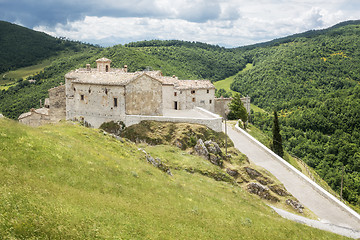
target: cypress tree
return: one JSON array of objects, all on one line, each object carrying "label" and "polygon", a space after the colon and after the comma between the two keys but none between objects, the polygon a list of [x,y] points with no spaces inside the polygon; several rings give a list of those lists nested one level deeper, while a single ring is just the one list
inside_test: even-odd
[{"label": "cypress tree", "polygon": [[274,119],[272,131],[273,135],[273,147],[272,147],[274,152],[281,157],[285,156],[284,155],[284,153],[282,145],[282,138],[281,138],[279,125],[278,116],[276,111],[274,111]]}]

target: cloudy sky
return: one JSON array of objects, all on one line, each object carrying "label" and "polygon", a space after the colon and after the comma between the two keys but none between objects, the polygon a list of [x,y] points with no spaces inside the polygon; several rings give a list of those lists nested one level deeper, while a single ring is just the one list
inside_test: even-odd
[{"label": "cloudy sky", "polygon": [[0,19],[22,25],[32,29],[45,32],[52,35],[107,46],[117,44],[123,44],[134,41],[157,39],[174,39],[190,41],[198,41],[228,47],[241,46],[278,38],[312,29],[326,28],[342,21],[360,19],[360,0],[354,0],[217,0],[96,0],[0,0]]}]

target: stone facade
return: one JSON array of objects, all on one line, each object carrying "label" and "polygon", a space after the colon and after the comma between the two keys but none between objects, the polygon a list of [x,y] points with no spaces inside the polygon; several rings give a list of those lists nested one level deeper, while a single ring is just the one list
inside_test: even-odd
[{"label": "stone facade", "polygon": [[[91,126],[97,128],[104,122],[115,121],[122,121],[128,126],[138,123],[143,120],[197,123],[205,125],[217,131],[221,131],[221,122],[222,118],[214,113],[225,114],[228,110],[227,104],[232,99],[215,99],[215,86],[208,80],[180,80],[175,76],[169,77],[165,76],[159,71],[145,71],[128,73],[126,64],[123,69],[110,68],[111,60],[105,58],[97,59],[97,68],[90,68],[90,63],[84,68],[75,70],[65,74],[65,86],[60,86],[49,90],[49,98],[45,100],[45,107],[22,114],[19,118],[20,122],[33,126],[39,126],[43,124],[56,122],[62,119],[84,121]],[[195,108],[200,111],[202,116],[195,117],[171,116],[164,116],[164,112],[170,110],[181,113]]]},{"label": "stone facade", "polygon": [[99,127],[103,122],[112,121],[134,122],[126,120],[136,118],[131,116],[163,116],[164,110],[169,109],[183,110],[192,109],[196,107],[201,107],[207,110],[214,112],[214,102],[215,86],[208,80],[180,80],[175,76],[169,77],[163,76],[160,71],[146,71],[130,73],[127,72],[127,66],[121,69],[115,69],[110,67],[111,60],[104,58],[97,60],[97,69],[92,69],[88,67],[70,72],[65,75],[66,95],[66,120],[82,119],[94,127]]},{"label": "stone facade", "polygon": [[65,117],[65,86],[61,84],[61,86],[53,88],[49,90],[49,98],[45,100],[45,106],[38,109],[30,109],[30,112],[24,113],[20,115],[18,119],[20,123],[35,127],[48,123],[54,123],[66,118]]},{"label": "stone facade", "polygon": [[[219,115],[225,117],[230,111],[229,104],[232,100],[232,98],[226,98],[220,97],[222,98],[215,98],[215,105],[214,103],[215,110],[214,112]],[[251,100],[249,96],[241,98],[241,99],[248,113],[250,114],[250,100]]]}]

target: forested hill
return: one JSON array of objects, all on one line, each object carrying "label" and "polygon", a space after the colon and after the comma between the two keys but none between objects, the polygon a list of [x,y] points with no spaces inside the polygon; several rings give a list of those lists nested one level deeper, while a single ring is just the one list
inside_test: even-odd
[{"label": "forested hill", "polygon": [[[255,66],[250,70],[242,73],[237,76],[232,86],[233,90],[238,91],[251,97],[254,104],[266,109],[270,112],[274,109],[280,111],[280,119],[285,147],[296,156],[300,157],[316,170],[336,191],[340,192],[342,165],[344,168],[344,198],[356,205],[360,206],[360,72],[360,24],[353,24],[340,25],[325,31],[321,34],[316,34],[311,37],[298,37],[291,41],[273,46],[259,47],[245,52]],[[271,127],[270,116],[255,114],[253,118],[255,124],[266,131],[270,131]]]},{"label": "forested hill", "polygon": [[316,37],[320,35],[326,34],[338,28],[351,25],[358,25],[360,24],[360,20],[350,20],[348,21],[342,22],[335,25],[329,28],[318,30],[311,30],[301,33],[299,33],[284,37],[265,42],[244,46],[236,48],[238,50],[250,50],[258,47],[262,47],[277,46],[280,44],[291,42],[295,40],[297,38],[303,38],[303,37],[307,38],[311,38]]},{"label": "forested hill", "polygon": [[[246,66],[247,60],[240,54],[235,53],[231,50],[200,43],[193,43],[181,41],[147,41],[151,46],[144,44],[145,42],[134,43],[124,46],[119,45],[107,48],[97,48],[78,43],[79,51],[70,50],[65,52],[55,60],[52,60],[52,64],[36,75],[27,77],[27,79],[33,79],[37,80],[36,84],[31,84],[27,81],[18,81],[17,85],[11,87],[7,90],[0,91],[0,110],[5,116],[15,119],[22,113],[39,106],[39,99],[43,99],[47,97],[47,90],[55,86],[64,81],[64,75],[69,71],[78,68],[83,67],[88,63],[95,67],[97,58],[106,57],[112,60],[112,67],[119,68],[126,64],[130,72],[139,71],[147,69],[160,70],[166,75],[170,76],[175,75],[182,79],[202,79],[219,80],[235,74]],[[0,86],[3,80],[0,77]],[[17,56],[13,52],[11,56]],[[31,48],[28,44],[27,48]]]},{"label": "forested hill", "polygon": [[3,21],[0,21],[0,45],[1,49],[0,54],[0,73],[15,69],[22,67],[34,65],[38,63],[42,60],[55,55],[61,51],[68,49],[75,51],[80,51],[87,45],[52,37],[44,33],[35,31],[18,25]]}]

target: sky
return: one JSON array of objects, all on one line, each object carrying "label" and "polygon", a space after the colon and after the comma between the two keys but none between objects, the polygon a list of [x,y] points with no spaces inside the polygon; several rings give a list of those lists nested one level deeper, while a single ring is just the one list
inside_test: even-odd
[{"label": "sky", "polygon": [[237,47],[266,41],[314,29],[321,29],[329,27],[343,21],[360,19],[360,0],[354,0],[216,0],[88,0],[0,0],[0,20],[11,22],[58,37],[64,37],[74,40],[105,46],[127,43],[137,41],[158,39],[163,40],[175,40],[195,41],[228,47]]}]

